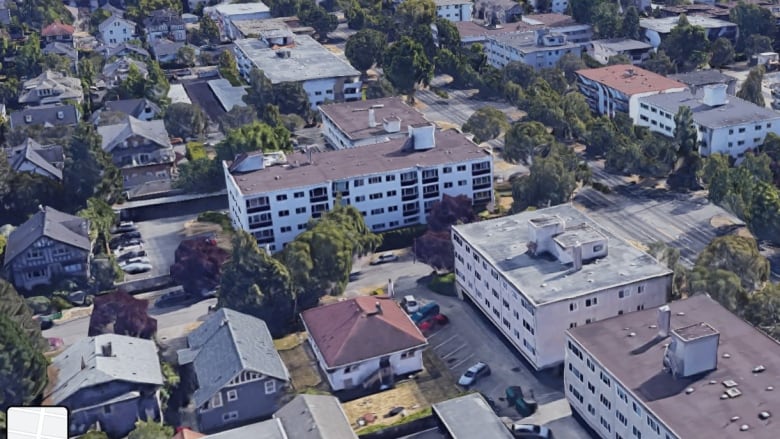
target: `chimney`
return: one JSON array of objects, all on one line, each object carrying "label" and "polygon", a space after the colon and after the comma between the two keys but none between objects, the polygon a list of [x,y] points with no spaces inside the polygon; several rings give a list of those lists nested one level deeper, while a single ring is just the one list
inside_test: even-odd
[{"label": "chimney", "polygon": [[389,297],[394,297],[394,284],[392,280],[393,279],[388,279],[388,281],[387,292]]},{"label": "chimney", "polygon": [[86,369],[86,365],[83,355],[81,358],[81,362],[80,366],[81,370],[82,370]]},{"label": "chimney", "polygon": [[670,307],[667,304],[658,308],[657,325],[659,329],[658,336],[664,338],[669,336],[671,313]]},{"label": "chimney", "polygon": [[369,108],[368,111],[368,123],[369,127],[373,128],[377,126],[377,125],[374,108]]},{"label": "chimney", "polygon": [[381,305],[379,301],[376,301],[375,305],[376,307],[376,313],[378,314],[382,314],[382,310]]},{"label": "chimney", "polygon": [[573,271],[577,271],[581,270],[582,266],[582,245],[577,241],[572,249]]},{"label": "chimney", "polygon": [[307,151],[308,161],[309,164],[313,164],[312,157],[312,148],[310,147],[305,151]]},{"label": "chimney", "polygon": [[714,84],[710,85],[703,86],[703,92],[702,103],[708,106],[712,107],[719,106],[723,105],[727,103],[727,95],[726,91],[728,86],[725,84]]},{"label": "chimney", "polygon": [[101,346],[101,350],[102,356],[107,357],[111,357],[112,355],[112,344],[111,342],[107,342],[107,343]]}]

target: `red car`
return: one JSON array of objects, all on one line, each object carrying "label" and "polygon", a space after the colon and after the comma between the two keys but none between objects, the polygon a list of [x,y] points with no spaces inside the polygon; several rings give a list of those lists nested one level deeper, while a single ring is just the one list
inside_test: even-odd
[{"label": "red car", "polygon": [[428,331],[433,329],[437,327],[443,326],[447,324],[449,320],[445,315],[441,314],[437,314],[432,317],[419,323],[418,328],[422,331]]}]

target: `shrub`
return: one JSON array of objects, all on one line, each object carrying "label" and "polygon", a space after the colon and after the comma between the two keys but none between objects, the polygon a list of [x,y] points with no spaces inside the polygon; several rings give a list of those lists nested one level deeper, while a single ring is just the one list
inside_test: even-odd
[{"label": "shrub", "polygon": [[52,304],[51,300],[47,297],[41,296],[34,296],[26,299],[27,304],[31,309],[34,314],[47,314],[51,311]]},{"label": "shrub", "polygon": [[229,232],[233,230],[232,224],[230,220],[229,216],[223,213],[214,211],[208,211],[202,213],[198,215],[198,221],[203,222],[207,222],[216,224],[220,225],[225,232]]},{"label": "shrub", "polygon": [[60,311],[72,308],[73,306],[68,300],[61,296],[56,296],[51,299],[51,304],[56,310]]},{"label": "shrub", "polygon": [[376,250],[376,252],[382,252],[391,250],[395,250],[412,246],[415,239],[423,235],[427,229],[427,225],[416,225],[414,226],[406,227],[393,230],[379,234],[382,238],[382,243]]},{"label": "shrub", "polygon": [[593,189],[605,194],[609,194],[611,193],[611,189],[606,185],[602,183],[598,182],[593,182],[592,185]]},{"label": "shrub", "polygon": [[186,158],[190,161],[201,159],[207,159],[208,157],[205,147],[202,143],[198,142],[190,142],[186,144]]},{"label": "shrub", "polygon": [[452,297],[456,295],[456,291],[454,286],[455,278],[454,272],[442,275],[434,275],[431,279],[428,288],[437,293],[443,295]]}]

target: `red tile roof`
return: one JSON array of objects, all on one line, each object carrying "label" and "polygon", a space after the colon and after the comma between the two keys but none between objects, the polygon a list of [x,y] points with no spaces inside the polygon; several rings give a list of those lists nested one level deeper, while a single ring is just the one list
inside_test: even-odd
[{"label": "red tile roof", "polygon": [[578,70],[576,73],[590,80],[595,81],[629,96],[640,93],[653,92],[662,92],[671,89],[677,88],[682,89],[686,88],[685,84],[679,82],[641,68],[631,65],[614,65],[599,68]]},{"label": "red tile roof", "polygon": [[67,35],[72,35],[76,29],[73,26],[59,22],[55,22],[50,24],[42,29],[41,34],[44,37],[56,36]]},{"label": "red tile roof", "polygon": [[324,359],[327,367],[332,368],[346,365],[377,357],[426,345],[426,339],[408,316],[395,301],[386,297],[363,296],[303,311],[301,317],[309,334],[310,340],[314,343]]}]

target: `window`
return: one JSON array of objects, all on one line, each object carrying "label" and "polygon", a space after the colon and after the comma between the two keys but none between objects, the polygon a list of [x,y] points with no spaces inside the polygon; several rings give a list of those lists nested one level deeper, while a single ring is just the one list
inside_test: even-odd
[{"label": "window", "polygon": [[364,202],[365,200],[365,196],[361,195],[355,197],[355,202]]},{"label": "window", "polygon": [[232,412],[223,413],[222,415],[222,419],[223,423],[238,419],[238,412],[236,411],[230,411]]},{"label": "window", "polygon": [[394,212],[398,210],[398,206],[394,206],[396,205],[392,206],[388,206],[387,211],[390,212]]},{"label": "window", "polygon": [[292,230],[291,226],[283,226],[280,228],[280,232],[282,233],[286,233],[291,231]]},{"label": "window", "polygon": [[277,195],[276,198],[277,201],[283,201],[287,200],[287,195],[285,194],[279,194],[281,195]]},{"label": "window", "polygon": [[458,165],[457,167],[457,171],[459,172],[466,171],[466,165]]},{"label": "window", "polygon": [[577,303],[575,302],[571,302],[569,305],[570,312],[573,311],[575,311],[577,308]]},{"label": "window", "polygon": [[577,323],[576,322],[572,322],[571,324],[570,322],[569,329],[575,328],[577,327]]},{"label": "window", "polygon": [[415,349],[411,349],[411,350],[405,352],[401,354],[401,358],[403,359],[413,357],[415,353]]},{"label": "window", "polygon": [[105,415],[111,414],[112,410],[112,406],[110,405],[106,405],[104,406],[103,407],[103,414],[107,414]]},{"label": "window", "polygon": [[390,181],[395,181],[396,177],[395,175],[386,175],[385,177],[385,181],[389,182]]},{"label": "window", "polygon": [[746,128],[742,127],[740,127],[738,132],[740,133],[744,133],[746,130]]},{"label": "window", "polygon": [[376,208],[378,209],[373,209],[371,210],[371,214],[374,215],[383,214],[384,212],[384,208]]},{"label": "window", "polygon": [[297,214],[301,214],[306,213],[306,207],[299,207],[295,209],[295,213]]},{"label": "window", "polygon": [[369,198],[372,200],[374,200],[383,198],[383,194],[381,192],[379,193],[370,194]]},{"label": "window", "polygon": [[638,292],[639,294],[643,293],[645,288],[644,285],[639,285],[638,288]]},{"label": "window", "polygon": [[595,408],[590,404],[588,404],[587,409],[590,414],[595,416],[596,412]]},{"label": "window", "polygon": [[465,186],[467,183],[467,181],[465,180],[459,180],[458,182],[458,186]]},{"label": "window", "polygon": [[383,182],[381,176],[377,176],[375,177],[371,177],[368,179],[368,183],[371,184],[375,184]]},{"label": "window", "polygon": [[601,244],[598,244],[593,246],[593,252],[595,253],[603,251],[603,247],[605,247]]},{"label": "window", "polygon": [[448,166],[443,168],[443,173],[447,174],[452,172],[452,167],[451,167]]},{"label": "window", "polygon": [[734,130],[733,129],[729,129],[729,134],[733,134],[734,132]]},{"label": "window", "polygon": [[642,415],[642,413],[641,409],[636,402],[632,402],[632,407],[634,412],[641,417]]},{"label": "window", "polygon": [[303,223],[304,224],[298,224],[297,228],[299,229],[297,230],[305,230],[307,228],[307,224]]},{"label": "window", "polygon": [[623,290],[619,290],[618,295],[619,299],[620,297],[621,299],[626,297],[625,291]]},{"label": "window", "polygon": [[600,373],[600,377],[604,384],[608,387],[612,386],[611,385],[611,381],[610,379],[605,373],[601,372]]},{"label": "window", "polygon": [[453,183],[451,182],[445,182],[444,185],[445,190],[447,188],[451,188],[453,187]]},{"label": "window", "polygon": [[284,217],[289,216],[289,210],[280,210],[278,214],[279,217]]},{"label": "window", "polygon": [[601,394],[600,397],[600,401],[609,411],[611,408],[611,403],[608,398]]},{"label": "window", "polygon": [[627,419],[623,413],[618,410],[616,410],[616,416],[619,422],[625,426],[627,426]]},{"label": "window", "polygon": [[602,426],[608,431],[606,432],[611,432],[611,427],[609,423],[602,417],[600,417],[600,421]]},{"label": "window", "polygon": [[588,382],[587,385],[588,389],[591,393],[595,394],[595,385],[591,384],[593,383]]},{"label": "window", "polygon": [[639,439],[642,437],[641,432],[636,426],[632,426],[632,431],[634,436]]},{"label": "window", "polygon": [[228,390],[226,394],[228,402],[234,401],[238,399],[237,390],[235,389],[230,389],[232,390]]},{"label": "window", "polygon": [[358,179],[354,180],[354,187],[364,186],[364,180],[362,179]]},{"label": "window", "polygon": [[264,388],[265,394],[271,394],[275,392],[276,390],[276,381],[272,380],[266,380],[264,384]]},{"label": "window", "polygon": [[586,307],[594,306],[597,305],[597,298],[595,297],[591,299],[586,299],[585,304]]},{"label": "window", "polygon": [[221,392],[217,392],[211,399],[209,403],[209,407],[214,408],[222,407],[223,403]]}]

